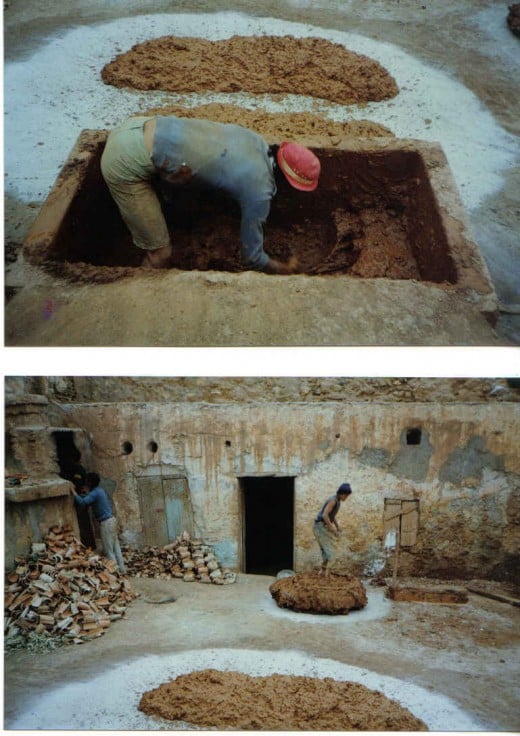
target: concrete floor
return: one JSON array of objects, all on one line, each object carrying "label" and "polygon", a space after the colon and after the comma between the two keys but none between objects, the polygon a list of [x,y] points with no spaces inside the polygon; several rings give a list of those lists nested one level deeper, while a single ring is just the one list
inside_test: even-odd
[{"label": "concrete floor", "polygon": [[[435,731],[517,731],[520,727],[520,608],[471,593],[468,603],[456,605],[395,602],[385,599],[382,588],[367,585],[368,604],[365,609],[342,616],[315,616],[278,609],[268,591],[272,577],[240,574],[235,584],[224,586],[133,578],[130,585],[142,595],[128,607],[125,618],[113,624],[103,637],[81,645],[70,645],[46,654],[10,653],[5,660],[5,729],[158,730],[172,725],[142,716],[136,709],[142,693],[186,671],[209,667],[237,670],[259,675],[277,672],[358,681],[399,701]],[[175,603],[148,603],[174,594]]]},{"label": "concrete floor", "polygon": [[[507,4],[488,0],[456,0],[450,4],[381,0],[373,2],[313,2],[285,0],[252,6],[247,0],[194,2],[154,0],[146,4],[147,17],[156,13],[158,28],[163,29],[164,13],[171,14],[170,33],[176,30],[175,13],[205,14],[223,11],[247,14],[252,24],[275,24],[280,33],[303,27],[321,35],[339,32],[384,49],[390,73],[398,74],[407,59],[419,64],[411,84],[418,91],[435,79],[438,85],[412,119],[401,119],[395,105],[382,112],[373,109],[348,112],[386,124],[401,137],[437,138],[447,151],[475,235],[492,276],[502,309],[495,331],[467,300],[414,281],[403,284],[353,280],[346,290],[342,280],[296,276],[285,278],[246,273],[233,277],[228,274],[167,273],[126,279],[114,284],[74,286],[50,278],[19,259],[20,246],[74,140],[83,127],[110,127],[125,115],[146,108],[149,99],[141,94],[130,102],[93,104],[86,115],[78,116],[74,94],[69,94],[94,56],[81,56],[57,64],[48,57],[66,47],[73,28],[83,32],[91,54],[96,54],[96,41],[106,24],[116,20],[127,23],[143,12],[142,2],[90,0],[10,0],[4,11],[6,70],[11,81],[26,68],[35,75],[40,64],[50,63],[48,78],[61,78],[63,68],[73,70],[55,95],[47,96],[42,86],[21,85],[30,109],[15,103],[20,85],[8,83],[5,94],[8,164],[6,168],[6,240],[8,256],[5,282],[10,299],[5,308],[6,344],[16,346],[97,345],[136,346],[417,345],[519,345],[520,209],[518,199],[520,188],[520,96],[518,68],[519,40],[506,28]],[[18,164],[10,158],[9,136],[22,129],[31,114],[39,123],[36,133],[24,138],[23,152]],[[61,161],[44,156],[54,145],[63,151]],[[460,99],[442,96],[454,83],[461,92]],[[119,50],[117,32],[111,27],[111,54]],[[466,93],[474,96],[476,108],[459,103]],[[78,93],[88,100],[95,98],[90,88]],[[212,25],[207,15],[200,15],[202,25]],[[99,80],[97,92],[108,94]],[[26,162],[42,160],[39,168]],[[447,124],[436,128],[436,117]],[[463,145],[452,145],[458,135]],[[496,128],[490,138],[488,126]]]}]

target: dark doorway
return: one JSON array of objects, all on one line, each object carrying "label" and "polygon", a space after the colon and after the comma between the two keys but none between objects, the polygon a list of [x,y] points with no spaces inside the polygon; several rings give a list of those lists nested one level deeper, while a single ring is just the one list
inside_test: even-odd
[{"label": "dark doorway", "polygon": [[248,477],[240,479],[243,498],[244,566],[246,573],[255,574],[276,575],[281,569],[293,569],[294,495],[294,477]]},{"label": "dark doorway", "polygon": [[[78,474],[85,473],[85,469],[81,462],[81,454],[76,445],[74,439],[74,432],[63,430],[52,432],[56,447],[57,460],[60,470],[61,477],[76,484],[75,478]],[[81,542],[86,546],[94,550],[96,549],[96,544],[91,517],[89,509],[76,506],[76,512],[77,516]]]}]

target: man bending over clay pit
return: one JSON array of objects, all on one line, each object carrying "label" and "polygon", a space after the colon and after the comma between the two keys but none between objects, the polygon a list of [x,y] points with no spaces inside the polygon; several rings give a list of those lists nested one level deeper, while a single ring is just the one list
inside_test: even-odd
[{"label": "man bending over clay pit", "polygon": [[133,117],[125,121],[109,134],[101,160],[102,174],[136,245],[146,251],[142,263],[146,268],[164,268],[171,265],[172,245],[159,199],[152,185],[152,178],[158,174],[170,183],[181,184],[192,178],[225,191],[237,201],[241,209],[241,258],[245,268],[276,274],[296,273],[299,267],[294,256],[285,262],[269,257],[263,249],[263,225],[269,213],[271,200],[276,191],[277,164],[285,179],[296,189],[310,192],[316,189],[320,172],[320,162],[309,149],[296,143],[284,142],[277,146],[269,146],[261,136],[241,126],[200,119],[186,119],[173,116]]}]

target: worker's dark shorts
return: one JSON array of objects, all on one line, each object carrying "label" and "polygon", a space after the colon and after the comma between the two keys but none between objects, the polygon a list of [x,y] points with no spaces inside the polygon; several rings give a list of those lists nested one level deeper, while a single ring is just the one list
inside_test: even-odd
[{"label": "worker's dark shorts", "polygon": [[110,192],[118,207],[125,223],[131,232],[134,243],[140,248],[154,250],[168,245],[170,241],[168,230],[157,195],[151,184],[151,179],[155,172],[155,167],[144,144],[143,127],[149,117],[134,117],[127,120],[109,134],[101,160],[101,170]]}]

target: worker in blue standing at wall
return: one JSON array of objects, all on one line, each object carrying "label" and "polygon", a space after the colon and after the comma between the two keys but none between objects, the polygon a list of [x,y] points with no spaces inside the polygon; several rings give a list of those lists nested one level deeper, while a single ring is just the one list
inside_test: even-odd
[{"label": "worker in blue standing at wall", "polygon": [[336,517],[342,502],[346,500],[352,492],[351,487],[349,483],[342,483],[334,495],[327,499],[322,506],[314,521],[313,528],[313,532],[320,548],[322,559],[320,574],[328,575],[330,571],[329,567],[335,560],[337,553],[337,538],[340,533],[340,528],[337,522]]},{"label": "worker in blue standing at wall", "polygon": [[92,506],[95,519],[99,522],[102,542],[105,556],[109,559],[116,561],[120,572],[126,575],[126,569],[117,535],[117,522],[113,512],[112,505],[106,492],[100,485],[100,476],[94,472],[88,472],[85,478],[85,493],[80,493],[72,486],[71,490],[76,505],[82,507]]},{"label": "worker in blue standing at wall", "polygon": [[172,184],[181,185],[191,180],[223,190],[239,203],[241,210],[241,258],[245,268],[275,274],[295,273],[298,269],[297,258],[293,255],[286,263],[271,257],[263,249],[263,225],[269,215],[271,200],[280,185],[286,181],[297,190],[311,192],[317,188],[321,163],[311,150],[297,143],[285,141],[271,147],[258,133],[238,125],[166,115],[132,117],[122,123],[109,134],[101,159],[102,175],[136,246],[144,250],[141,266],[148,268],[165,268],[171,265],[173,249],[163,211],[152,181],[157,176]]}]

